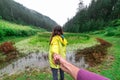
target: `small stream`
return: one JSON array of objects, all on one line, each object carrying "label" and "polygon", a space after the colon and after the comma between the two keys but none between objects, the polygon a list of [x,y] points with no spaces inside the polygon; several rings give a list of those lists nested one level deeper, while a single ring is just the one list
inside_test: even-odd
[{"label": "small stream", "polygon": [[[33,54],[29,54],[29,55],[18,60],[12,63],[0,70],[0,77],[1,77],[5,74],[9,74],[9,75],[19,72],[23,71],[27,68],[38,68],[42,69],[48,67],[49,67],[48,56],[47,58],[48,54],[46,53],[31,53]],[[88,64],[85,64],[84,57],[81,58],[79,62],[76,62],[75,59],[75,55],[74,54],[76,53],[72,52],[67,52],[66,57],[67,55],[67,61],[68,61],[73,64],[81,68],[87,68],[88,66]]]}]

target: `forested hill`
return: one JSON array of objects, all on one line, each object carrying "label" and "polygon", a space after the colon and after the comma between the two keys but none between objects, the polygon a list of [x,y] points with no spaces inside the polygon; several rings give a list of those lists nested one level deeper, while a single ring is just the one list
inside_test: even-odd
[{"label": "forested hill", "polygon": [[82,32],[98,30],[105,28],[109,26],[109,27],[114,26],[112,27],[120,25],[120,0],[91,0],[91,4],[90,5],[86,7],[85,5],[84,7],[83,1],[85,0],[80,0],[78,12],[76,14],[72,19],[68,20],[68,21],[64,26],[65,31],[72,32]]},{"label": "forested hill", "polygon": [[0,18],[4,19],[5,20],[11,21],[19,24],[29,25],[33,25],[39,27],[49,30],[51,30],[52,27],[57,24],[57,23],[48,17],[37,12],[33,10],[29,9],[18,3],[13,0],[0,0]]}]

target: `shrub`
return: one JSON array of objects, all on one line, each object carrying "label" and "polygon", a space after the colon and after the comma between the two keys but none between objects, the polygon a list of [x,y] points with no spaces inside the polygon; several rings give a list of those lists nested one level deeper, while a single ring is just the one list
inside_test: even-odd
[{"label": "shrub", "polygon": [[2,16],[0,16],[0,19],[2,19]]},{"label": "shrub", "polygon": [[13,45],[13,42],[5,42],[1,44],[0,47],[0,51],[4,53],[5,54],[9,54],[11,52],[16,51],[16,49]]},{"label": "shrub", "polygon": [[120,26],[118,27],[117,28],[115,34],[116,37],[120,37]]},{"label": "shrub", "polygon": [[1,44],[0,47],[0,52],[2,52],[5,56],[6,54],[6,58],[5,61],[10,61],[12,59],[16,58],[18,53],[18,52],[14,46],[12,45],[15,43],[11,42],[5,42]]},{"label": "shrub", "polygon": [[107,36],[114,36],[116,31],[114,27],[108,27],[104,30],[106,31],[104,35]]},{"label": "shrub", "polygon": [[40,28],[40,29],[29,26],[19,25],[12,23],[2,20],[0,20],[0,38],[10,36],[30,36],[36,34],[37,32],[41,32],[44,30]]},{"label": "shrub", "polygon": [[11,36],[15,35],[15,31],[13,29],[7,28],[5,30],[4,28],[5,34],[5,36]]},{"label": "shrub", "polygon": [[110,25],[111,26],[119,26],[120,24],[120,19],[115,19],[117,20],[112,21]]},{"label": "shrub", "polygon": [[0,30],[0,40],[3,39],[4,35],[4,32],[1,28]]},{"label": "shrub", "polygon": [[117,37],[120,37],[120,32],[118,32],[114,35]]}]

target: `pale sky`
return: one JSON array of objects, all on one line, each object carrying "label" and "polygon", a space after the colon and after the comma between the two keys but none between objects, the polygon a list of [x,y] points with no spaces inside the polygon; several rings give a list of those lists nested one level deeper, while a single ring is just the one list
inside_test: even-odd
[{"label": "pale sky", "polygon": [[[59,24],[59,25],[64,26],[62,25],[66,23],[68,18],[70,19],[71,18],[76,14],[78,6],[79,0],[13,0],[19,2],[20,4],[24,4],[22,5],[30,9],[32,9],[40,13],[49,17],[55,21]],[[83,1],[85,5],[89,5],[89,4],[91,0],[83,0]]]}]

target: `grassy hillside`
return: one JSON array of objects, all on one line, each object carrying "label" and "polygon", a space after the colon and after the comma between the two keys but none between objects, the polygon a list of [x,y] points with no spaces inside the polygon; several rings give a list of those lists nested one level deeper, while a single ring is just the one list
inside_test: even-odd
[{"label": "grassy hillside", "polygon": [[[13,60],[5,61],[3,60],[7,59],[7,55],[5,55],[2,51],[1,53],[2,48],[1,47],[2,43],[7,42],[17,43],[18,42],[25,39],[29,38],[29,37],[34,35],[38,33],[39,32],[43,32],[47,31],[41,28],[36,28],[33,26],[26,26],[20,25],[13,23],[3,20],[0,19],[0,65],[1,63],[0,68],[4,66],[10,62],[8,61],[12,61]],[[8,45],[8,49],[11,49],[9,47]],[[6,47],[5,49],[3,46],[4,50],[6,49],[7,51]],[[21,54],[20,54],[17,56],[21,56]],[[23,47],[23,44],[22,45]]]},{"label": "grassy hillside", "polygon": [[[109,26],[111,25],[111,21],[114,21],[118,23],[117,25],[120,24],[120,15],[119,17],[120,10],[119,5],[120,7],[120,1],[118,0],[91,0],[91,3],[86,7],[83,2],[84,2],[84,0],[79,2],[80,3],[78,9],[78,10],[75,16],[69,20],[68,20],[64,26],[65,31],[70,32],[87,32],[92,31],[101,30],[105,28],[107,27],[105,26]],[[114,27],[113,25],[112,27]]]},{"label": "grassy hillside", "polygon": [[47,30],[51,30],[52,27],[57,24],[57,23],[47,16],[44,15],[33,10],[29,9],[25,7],[21,4],[18,3],[13,0],[0,0],[0,18],[13,22],[17,23],[17,24],[32,25],[42,28],[46,29]]},{"label": "grassy hillside", "polygon": [[20,37],[26,36],[30,36],[36,34],[38,32],[42,32],[46,30],[39,28],[40,29],[35,28],[37,29],[33,28],[33,26],[28,26],[18,25],[14,23],[9,22],[4,20],[0,20],[0,36],[1,34],[0,39],[1,41],[4,37],[8,37],[15,36],[15,37],[22,36]]}]

